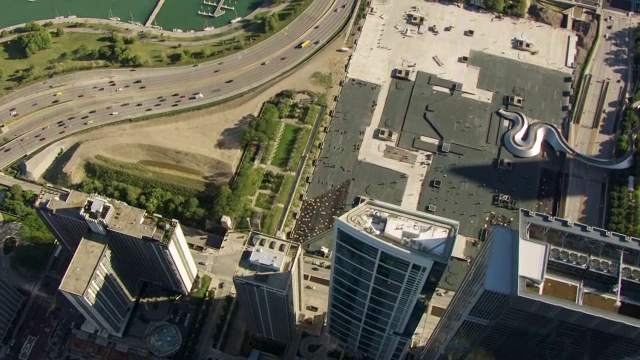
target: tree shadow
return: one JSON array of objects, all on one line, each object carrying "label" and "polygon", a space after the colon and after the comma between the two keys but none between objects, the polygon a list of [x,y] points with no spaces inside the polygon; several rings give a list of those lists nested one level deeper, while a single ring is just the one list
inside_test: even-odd
[{"label": "tree shadow", "polygon": [[62,153],[54,159],[52,163],[43,174],[42,178],[48,182],[54,184],[67,187],[71,185],[69,182],[69,177],[63,170],[67,163],[69,162],[80,145],[80,143],[76,143],[72,145],[72,146],[65,150],[61,149]]},{"label": "tree shadow", "polygon": [[6,52],[9,60],[16,60],[27,59],[26,55],[24,51],[21,47],[18,41],[14,39],[15,40],[8,41],[3,44],[4,51]]},{"label": "tree shadow", "polygon": [[222,149],[227,150],[237,149],[241,148],[241,144],[242,136],[246,130],[248,125],[250,121],[254,116],[250,114],[242,117],[239,121],[235,123],[233,127],[230,127],[223,130],[219,138],[214,146],[218,149]]}]

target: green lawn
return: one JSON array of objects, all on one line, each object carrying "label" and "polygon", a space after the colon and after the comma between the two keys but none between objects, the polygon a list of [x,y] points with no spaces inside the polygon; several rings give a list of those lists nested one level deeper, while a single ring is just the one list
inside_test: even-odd
[{"label": "green lawn", "polygon": [[211,283],[212,279],[212,278],[206,275],[204,276],[203,276],[201,280],[200,287],[193,293],[192,298],[195,299],[202,299],[205,297]]},{"label": "green lawn", "polygon": [[331,73],[315,72],[314,72],[311,77],[312,80],[316,85],[321,86],[327,89],[331,88],[333,83],[333,81]]},{"label": "green lawn", "polygon": [[275,235],[279,221],[283,211],[283,207],[279,205],[274,205],[271,209],[262,220],[262,232],[266,234]]},{"label": "green lawn", "polygon": [[283,181],[277,196],[276,202],[284,205],[289,195],[289,193],[293,185],[294,181],[294,176],[292,175],[286,175]]},{"label": "green lawn", "polygon": [[272,165],[284,168],[286,167],[288,163],[296,143],[298,133],[300,132],[301,128],[290,124],[285,124],[277,147],[271,163]]},{"label": "green lawn", "polygon": [[301,158],[307,144],[307,142],[311,134],[311,128],[304,127],[299,135],[299,139],[297,142],[295,147],[291,153],[290,160],[291,158],[290,165],[290,170],[292,171],[297,168],[298,165],[301,160]]},{"label": "green lawn", "polygon": [[316,119],[319,113],[320,109],[319,107],[315,105],[311,105],[308,109],[305,116],[304,123],[307,124],[312,125]]},{"label": "green lawn", "polygon": [[273,192],[278,192],[281,186],[284,179],[284,174],[277,174],[270,171],[266,171],[262,177],[262,181],[260,185],[260,190],[269,190]]},{"label": "green lawn", "polygon": [[263,193],[259,193],[257,196],[255,203],[255,206],[263,209],[268,210],[271,208],[276,197],[275,195],[271,194]]}]

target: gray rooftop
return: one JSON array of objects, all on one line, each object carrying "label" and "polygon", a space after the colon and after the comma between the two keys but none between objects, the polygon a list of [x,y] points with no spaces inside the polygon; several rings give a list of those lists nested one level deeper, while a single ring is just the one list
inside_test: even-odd
[{"label": "gray rooftop", "polygon": [[339,100],[334,111],[329,131],[327,135],[310,185],[307,193],[309,197],[315,197],[338,185],[351,180],[355,177],[355,181],[362,181],[352,173],[357,163],[357,155],[366,129],[369,125],[375,108],[380,88],[378,85],[355,79],[348,79],[343,86]]},{"label": "gray rooftop", "polygon": [[[418,205],[418,210],[427,210],[430,206],[435,214],[460,220],[460,234],[476,238],[482,235],[482,230],[494,223],[508,223],[517,217],[517,207],[528,207],[541,211],[552,212],[555,206],[553,197],[556,193],[561,161],[554,152],[547,151],[542,156],[527,160],[515,158],[502,147],[502,138],[509,124],[498,117],[495,111],[503,107],[504,96],[519,93],[525,98],[524,112],[534,119],[561,125],[564,116],[562,90],[565,86],[564,73],[474,51],[470,56],[469,64],[481,68],[477,87],[494,93],[491,104],[463,96],[463,91],[458,90],[455,83],[418,71],[415,82],[392,79],[380,125],[400,132],[398,147],[423,150],[436,154],[424,179]],[[497,206],[497,197],[501,194],[506,195],[517,204],[510,208]],[[499,158],[512,163],[512,169],[498,168]],[[449,149],[443,150],[443,144],[447,144]]]},{"label": "gray rooftop", "polygon": [[[77,191],[57,192],[47,191],[46,186],[39,196],[35,206],[44,208],[57,214],[82,221],[86,218],[107,222],[108,229],[139,238],[147,237],[159,241],[167,240],[171,232],[172,220],[161,221],[159,217],[147,215],[145,210],[128,205],[124,202],[96,195],[91,195]],[[98,215],[93,214],[90,209],[106,209],[111,208],[107,217],[105,212]],[[167,229],[163,228],[163,224],[169,225]]]},{"label": "gray rooftop", "polygon": [[[235,276],[241,280],[265,285],[272,288],[284,290],[288,285],[291,274],[292,268],[300,253],[300,244],[272,236],[256,232],[252,232],[249,236],[249,242],[253,247],[252,251],[247,251],[242,257]],[[265,261],[275,257],[278,270],[270,263],[266,265]]]},{"label": "gray rooftop", "polygon": [[92,234],[91,238],[82,238],[72,260],[63,278],[59,289],[66,292],[82,296],[87,288],[96,269],[107,247],[108,240],[96,234]]}]

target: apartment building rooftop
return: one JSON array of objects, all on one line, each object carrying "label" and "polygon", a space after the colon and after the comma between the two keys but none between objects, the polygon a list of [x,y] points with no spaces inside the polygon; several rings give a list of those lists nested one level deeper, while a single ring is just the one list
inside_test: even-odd
[{"label": "apartment building rooftop", "polygon": [[70,293],[82,296],[88,286],[95,271],[107,247],[108,240],[98,234],[91,234],[91,238],[83,238],[81,241],[63,278],[59,289]]},{"label": "apartment building rooftop", "polygon": [[288,278],[300,249],[300,244],[272,236],[256,232],[252,232],[249,236],[249,241],[253,248],[248,257],[243,256],[241,260],[237,271],[236,276],[242,279],[265,284],[270,287],[277,288],[283,288],[287,285]]},{"label": "apartment building rooftop", "polygon": [[521,209],[519,223],[520,243],[518,257],[518,270],[519,292],[521,296],[542,296],[543,301],[556,302],[570,302],[582,307],[581,311],[640,327],[640,239],[570,221]]},{"label": "apartment building rooftop", "polygon": [[36,201],[36,207],[47,209],[57,214],[83,221],[92,221],[105,223],[108,229],[126,234],[135,237],[141,238],[146,237],[162,242],[167,242],[170,238],[173,230],[177,224],[176,220],[165,219],[158,215],[148,215],[145,210],[131,206],[123,202],[92,194],[92,195],[72,190],[62,191],[57,189],[53,191],[45,186]]},{"label": "apartment building rooftop", "polygon": [[365,200],[361,204],[339,218],[353,227],[394,245],[399,246],[436,259],[443,262],[448,262],[458,233],[459,222],[430,214],[408,210],[391,204],[370,200]]}]

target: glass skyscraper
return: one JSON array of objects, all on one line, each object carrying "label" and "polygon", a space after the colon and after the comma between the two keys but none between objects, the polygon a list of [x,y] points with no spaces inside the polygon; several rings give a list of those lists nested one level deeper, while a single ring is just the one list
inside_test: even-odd
[{"label": "glass skyscraper", "polygon": [[350,351],[371,359],[401,359],[405,356],[413,334],[444,271],[457,235],[458,222],[414,211],[409,211],[390,204],[368,200],[336,220],[334,249],[329,299],[328,332],[333,339]]}]

